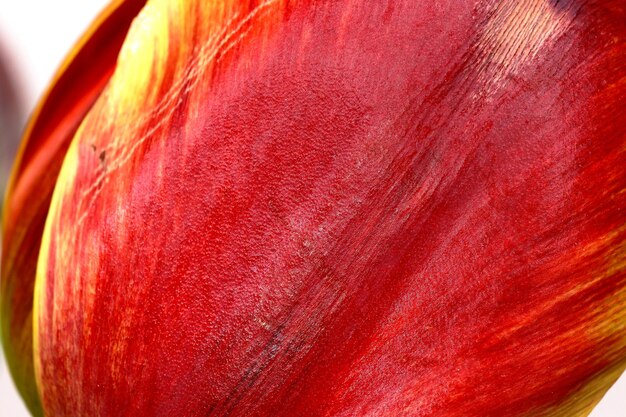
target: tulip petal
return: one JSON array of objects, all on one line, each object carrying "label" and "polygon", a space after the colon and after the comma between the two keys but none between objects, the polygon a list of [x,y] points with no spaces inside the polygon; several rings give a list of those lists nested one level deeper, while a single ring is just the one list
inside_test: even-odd
[{"label": "tulip petal", "polygon": [[35,291],[35,368],[47,415],[98,416],[585,416],[626,366],[626,122],[626,13],[621,2],[525,0],[446,2],[424,1],[194,1],[150,0],[131,27],[112,79],[76,134],[62,167],[44,232]]},{"label": "tulip petal", "polygon": [[146,1],[120,0],[111,3],[100,15],[80,40],[61,66],[51,86],[37,107],[26,130],[20,152],[14,167],[4,207],[1,302],[2,308],[2,332],[4,347],[10,369],[19,391],[33,414],[42,415],[35,383],[32,354],[32,307],[36,265],[44,224],[55,183],[64,156],[78,126],[112,75],[119,50],[131,21]]}]

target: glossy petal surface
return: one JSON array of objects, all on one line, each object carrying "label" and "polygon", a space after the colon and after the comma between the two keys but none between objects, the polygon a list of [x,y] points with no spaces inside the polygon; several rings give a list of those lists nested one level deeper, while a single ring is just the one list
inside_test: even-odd
[{"label": "glossy petal surface", "polygon": [[623,369],[626,355],[625,192],[626,135],[624,119],[626,17],[622,1],[279,1],[155,1],[150,1],[131,28],[113,78],[78,131],[65,160],[53,198],[37,270],[35,363],[44,407],[49,416],[585,416]]},{"label": "glossy petal surface", "polygon": [[59,170],[72,138],[82,120],[113,73],[117,56],[131,21],[146,1],[113,1],[101,14],[65,60],[48,91],[39,104],[26,130],[7,193],[3,215],[3,235],[1,296],[2,336],[4,348],[12,375],[20,392],[32,413],[38,416],[41,412],[34,376],[32,350],[32,314],[35,271],[44,224]]}]

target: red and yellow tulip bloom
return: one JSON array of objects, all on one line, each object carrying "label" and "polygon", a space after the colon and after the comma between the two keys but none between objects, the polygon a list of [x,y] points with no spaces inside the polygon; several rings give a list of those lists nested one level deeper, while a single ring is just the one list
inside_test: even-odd
[{"label": "red and yellow tulip bloom", "polygon": [[33,412],[51,416],[586,416],[626,365],[626,7],[622,0],[386,1],[331,0],[201,1],[147,0],[114,2],[70,56],[28,127],[5,204],[2,303],[4,343],[16,381]]}]

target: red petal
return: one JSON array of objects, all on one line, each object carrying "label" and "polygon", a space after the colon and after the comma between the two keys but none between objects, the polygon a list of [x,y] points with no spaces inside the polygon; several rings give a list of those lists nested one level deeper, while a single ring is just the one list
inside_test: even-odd
[{"label": "red petal", "polygon": [[145,0],[116,0],[107,7],[77,44],[60,68],[49,90],[39,104],[26,130],[19,156],[15,165],[4,208],[1,299],[2,303],[2,327],[5,350],[10,368],[18,389],[33,413],[38,416],[41,412],[34,378],[32,358],[32,305],[35,270],[44,224],[52,193],[61,164],[71,140],[82,119],[97,98],[112,74],[118,53],[131,21],[144,4]]},{"label": "red petal", "polygon": [[585,415],[624,368],[626,353],[626,230],[625,191],[626,15],[621,3],[537,0],[490,2],[351,1],[179,2],[150,1],[131,32],[114,77],[76,136],[60,177],[42,247],[37,284],[37,365],[45,409],[50,415],[279,416],[470,416]]}]

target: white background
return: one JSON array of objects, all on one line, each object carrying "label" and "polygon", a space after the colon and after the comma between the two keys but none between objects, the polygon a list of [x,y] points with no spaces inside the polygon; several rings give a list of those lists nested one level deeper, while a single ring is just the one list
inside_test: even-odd
[{"label": "white background", "polygon": [[[4,39],[4,43],[14,59],[12,66],[24,93],[25,103],[28,109],[33,107],[38,97],[43,91],[63,57],[80,34],[85,30],[89,23],[107,2],[103,0],[2,0],[0,7],[0,36]],[[6,369],[4,360],[0,355],[0,417],[27,417],[27,413],[16,393]],[[592,414],[591,417],[626,417],[626,377],[622,377]]]}]

